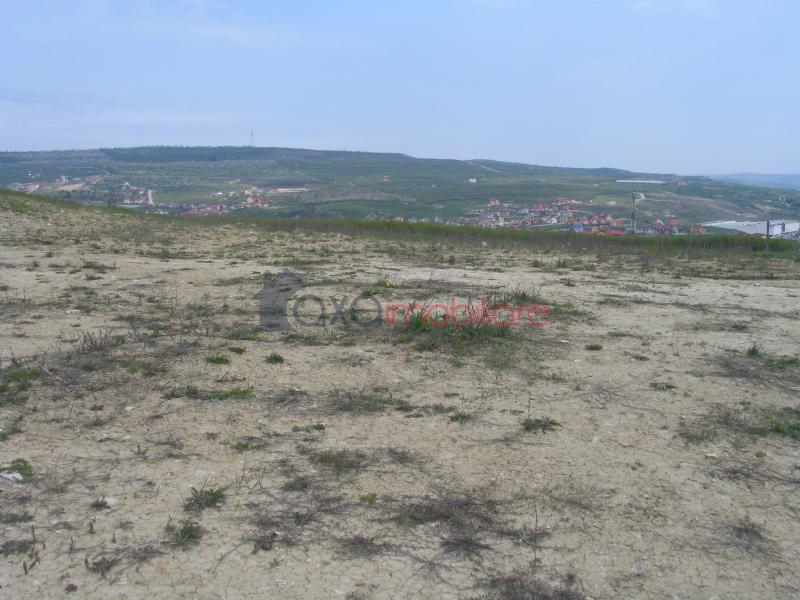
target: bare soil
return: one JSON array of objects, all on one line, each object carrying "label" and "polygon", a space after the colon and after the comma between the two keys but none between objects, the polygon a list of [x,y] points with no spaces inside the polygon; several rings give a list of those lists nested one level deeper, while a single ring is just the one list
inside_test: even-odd
[{"label": "bare soil", "polygon": [[[92,211],[55,211],[32,202],[30,211],[0,210],[0,406],[0,466],[23,458],[33,471],[20,482],[0,478],[0,597],[183,598],[792,598],[800,596],[800,430],[791,429],[799,420],[800,263],[788,261],[544,254],[535,248],[466,246],[372,240],[335,235],[265,232],[249,225],[209,226]],[[518,326],[507,336],[462,341],[447,335],[342,319],[325,327],[294,322],[267,332],[261,326],[265,279],[287,270],[303,280],[303,291],[329,299],[375,298],[381,304],[488,298],[548,303],[553,309],[546,327]]]}]

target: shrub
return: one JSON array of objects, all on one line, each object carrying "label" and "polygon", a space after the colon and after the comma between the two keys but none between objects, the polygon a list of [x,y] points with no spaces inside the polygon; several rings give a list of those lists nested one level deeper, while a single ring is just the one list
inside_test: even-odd
[{"label": "shrub", "polygon": [[279,364],[284,363],[284,357],[276,352],[271,352],[266,358],[266,362],[270,364]]}]

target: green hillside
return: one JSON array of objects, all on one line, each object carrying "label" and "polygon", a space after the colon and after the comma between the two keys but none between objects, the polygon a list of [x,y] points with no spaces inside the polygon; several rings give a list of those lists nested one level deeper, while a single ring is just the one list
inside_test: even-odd
[{"label": "green hillside", "polygon": [[[193,205],[217,202],[253,186],[265,191],[277,188],[308,188],[301,193],[275,195],[269,213],[281,215],[304,215],[328,217],[407,216],[456,218],[484,205],[493,197],[524,203],[551,202],[559,196],[584,202],[583,213],[604,212],[627,218],[632,191],[646,193],[639,210],[642,219],[674,217],[688,223],[713,219],[777,218],[800,215],[800,192],[756,187],[698,177],[682,177],[670,174],[637,173],[611,168],[589,169],[552,167],[484,160],[421,159],[401,154],[248,147],[143,147],[90,150],[0,153],[0,188],[18,184],[41,184],[36,193],[85,202],[104,203],[126,184],[152,190],[156,202],[171,205]],[[618,179],[654,179],[667,182],[663,185],[617,183]],[[86,186],[85,177],[102,176],[100,180]]]}]

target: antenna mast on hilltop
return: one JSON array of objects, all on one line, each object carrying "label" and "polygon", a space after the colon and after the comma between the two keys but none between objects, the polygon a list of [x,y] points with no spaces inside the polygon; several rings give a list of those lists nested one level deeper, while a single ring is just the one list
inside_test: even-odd
[{"label": "antenna mast on hilltop", "polygon": [[251,147],[254,146],[254,131],[255,130],[251,129],[250,136],[250,145]]}]

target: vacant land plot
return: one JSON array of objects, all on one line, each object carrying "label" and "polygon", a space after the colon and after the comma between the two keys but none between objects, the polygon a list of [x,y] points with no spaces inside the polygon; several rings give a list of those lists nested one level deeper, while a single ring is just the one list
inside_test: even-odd
[{"label": "vacant land plot", "polygon": [[[3,597],[341,598],[791,598],[800,595],[800,365],[800,262],[757,255],[692,257],[587,252],[475,242],[383,239],[338,233],[269,231],[250,223],[184,223],[19,199],[0,206],[0,430],[0,583]],[[452,303],[547,307],[546,318],[505,328],[479,321],[463,327],[439,327],[414,316],[386,324],[387,307]],[[297,307],[300,295],[311,297],[281,322],[275,306]]]}]

